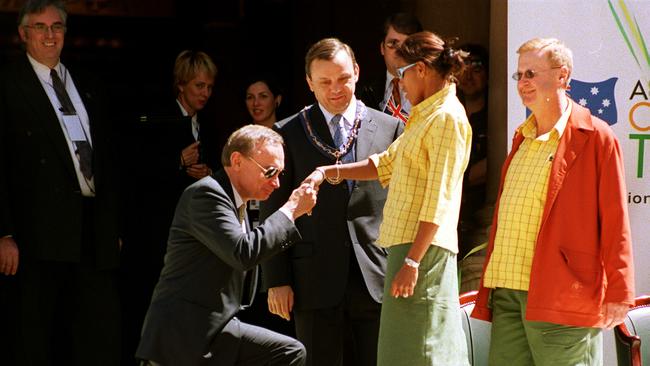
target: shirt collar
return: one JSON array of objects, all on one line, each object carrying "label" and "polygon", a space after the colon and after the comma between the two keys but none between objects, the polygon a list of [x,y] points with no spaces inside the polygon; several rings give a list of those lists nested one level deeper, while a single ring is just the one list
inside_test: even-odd
[{"label": "shirt collar", "polygon": [[[176,100],[176,101],[182,112],[183,116],[187,116],[189,115],[187,111],[186,111],[181,102],[177,99]],[[198,123],[198,121],[197,117],[198,113],[195,113],[191,118],[192,123],[194,124]]]},{"label": "shirt collar", "polygon": [[[355,119],[356,115],[356,97],[353,95],[347,108],[342,114],[345,120],[346,125],[352,125]],[[319,102],[318,104],[325,118],[327,124],[329,125],[330,122],[335,115],[326,110],[324,106]]]},{"label": "shirt collar", "polygon": [[529,117],[518,129],[526,138],[530,138],[535,139],[542,141],[548,141],[551,137],[552,132],[555,131],[558,139],[561,138],[566,128],[572,109],[572,104],[569,99],[568,105],[551,130],[543,135],[537,136],[537,123],[534,115],[532,113]]},{"label": "shirt collar", "polygon": [[386,80],[385,89],[388,89],[389,85],[391,85],[392,81],[395,77],[395,76],[391,74],[387,69],[386,72]]},{"label": "shirt collar", "polygon": [[[26,53],[29,61],[38,77],[42,80],[49,84],[51,84],[50,68],[34,59],[29,53]],[[60,61],[54,67],[58,74],[61,79],[64,81],[65,69]]]},{"label": "shirt collar", "polygon": [[[410,117],[412,117],[418,114],[429,114],[430,111],[438,107],[448,98],[456,95],[456,87],[455,83],[450,82],[448,86],[445,87],[431,96],[412,107]],[[411,119],[416,120],[415,117]]]},{"label": "shirt collar", "polygon": [[231,186],[234,194],[235,201],[235,205],[237,209],[243,205],[244,203],[243,199],[242,198],[235,187],[234,187],[231,182]]},{"label": "shirt collar", "polygon": [[182,104],[179,100],[180,99],[176,99],[176,101],[181,110],[181,111],[183,115],[184,116],[188,116],[189,114],[185,109]]}]

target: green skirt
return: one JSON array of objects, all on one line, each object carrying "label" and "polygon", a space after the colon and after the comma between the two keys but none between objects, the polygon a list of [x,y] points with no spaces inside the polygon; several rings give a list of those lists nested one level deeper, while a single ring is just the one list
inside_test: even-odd
[{"label": "green skirt", "polygon": [[426,365],[459,366],[468,365],[467,346],[461,322],[458,289],[456,255],[448,250],[435,246],[430,247],[420,262],[418,277],[413,296],[406,298],[395,298],[390,295],[390,289],[394,277],[403,264],[411,243],[388,247],[388,260],[381,316],[378,350],[378,366],[422,366]]}]

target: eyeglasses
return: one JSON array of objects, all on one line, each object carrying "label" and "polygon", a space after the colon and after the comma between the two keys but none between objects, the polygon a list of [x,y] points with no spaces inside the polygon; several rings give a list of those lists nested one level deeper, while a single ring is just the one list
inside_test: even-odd
[{"label": "eyeglasses", "polygon": [[27,28],[32,29],[37,33],[42,34],[47,34],[49,29],[51,32],[55,34],[64,33],[66,29],[66,25],[62,23],[58,22],[49,26],[43,23],[37,23],[33,25],[26,25],[23,27]]},{"label": "eyeglasses", "polygon": [[512,79],[516,81],[519,81],[523,79],[532,79],[539,73],[561,68],[563,66],[558,66],[556,67],[551,67],[550,69],[537,71],[529,69],[528,69],[523,72],[516,72],[512,74]]},{"label": "eyeglasses", "polygon": [[264,167],[260,164],[253,158],[248,156],[245,157],[252,161],[262,170],[263,176],[267,179],[272,179],[279,175],[282,171],[281,169],[274,166],[270,166],[267,168]]},{"label": "eyeglasses", "polygon": [[473,70],[479,70],[483,68],[484,66],[483,61],[481,60],[467,60],[465,63],[465,65]]},{"label": "eyeglasses", "polygon": [[402,42],[396,39],[391,39],[391,40],[384,42],[385,47],[394,50],[400,47]]},{"label": "eyeglasses", "polygon": [[414,63],[413,63],[397,69],[396,72],[396,77],[400,79],[403,79],[405,71],[414,66],[418,63],[416,62]]}]

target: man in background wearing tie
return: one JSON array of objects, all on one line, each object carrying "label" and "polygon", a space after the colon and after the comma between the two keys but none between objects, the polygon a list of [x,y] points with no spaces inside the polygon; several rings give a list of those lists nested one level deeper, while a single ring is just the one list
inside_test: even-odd
[{"label": "man in background wearing tie", "polygon": [[400,47],[402,42],[411,34],[422,31],[422,27],[416,16],[408,13],[395,13],[386,19],[384,23],[384,36],[380,46],[380,51],[384,59],[386,67],[386,72],[385,77],[376,78],[369,83],[360,87],[358,97],[368,105],[402,120],[406,124],[411,107],[410,103],[399,86],[399,79],[396,75],[398,64],[398,60],[396,54],[396,50]]},{"label": "man in background wearing tie", "polygon": [[[377,344],[386,260],[386,252],[375,245],[387,192],[376,181],[366,182],[345,181],[343,185],[323,185],[319,192],[319,204],[315,207],[311,216],[304,217],[295,222],[304,238],[291,249],[262,264],[262,275],[268,291],[269,311],[288,320],[292,311],[295,316],[296,334],[306,347],[308,365],[347,365],[376,365]],[[265,202],[261,204],[261,219],[267,217],[285,202],[294,188],[317,167],[337,161],[348,162],[365,159],[371,154],[384,151],[403,130],[404,125],[397,119],[366,106],[353,95],[359,75],[359,68],[351,48],[337,39],[329,38],[315,43],[307,53],[305,62],[306,80],[317,101],[294,116],[279,122],[275,126],[286,141],[285,174],[280,177],[281,187]],[[344,352],[344,340],[346,345],[353,344],[351,352]]]},{"label": "man in background wearing tie", "polygon": [[66,29],[66,13],[61,1],[27,1],[19,15],[18,31],[27,53],[16,62],[4,68],[0,76],[0,271],[0,314],[3,334],[11,336],[11,342],[0,342],[0,363],[18,365],[117,365],[119,357],[119,307],[115,281],[119,250],[115,181],[111,165],[109,122],[105,100],[94,88],[98,85],[78,70],[69,71],[60,61]]}]

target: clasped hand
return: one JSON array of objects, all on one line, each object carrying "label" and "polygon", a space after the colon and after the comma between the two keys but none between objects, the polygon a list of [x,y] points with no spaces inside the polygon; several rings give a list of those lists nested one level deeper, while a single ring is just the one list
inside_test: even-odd
[{"label": "clasped hand", "polygon": [[5,237],[0,239],[0,273],[7,275],[15,275],[18,269],[19,261],[19,251],[17,245],[12,237]]}]

